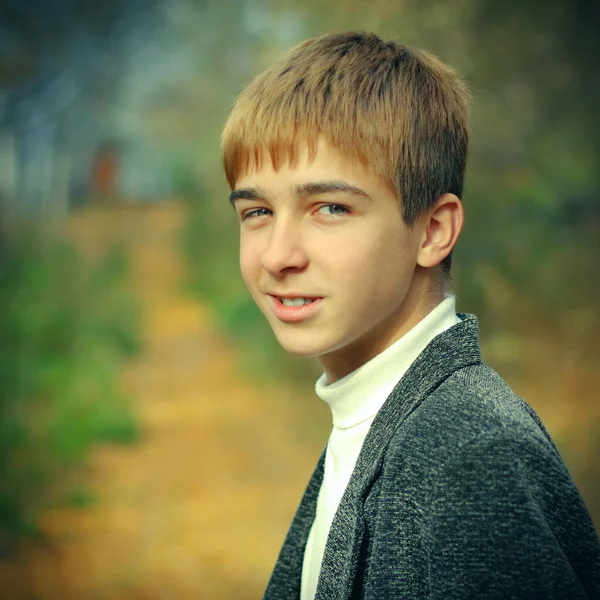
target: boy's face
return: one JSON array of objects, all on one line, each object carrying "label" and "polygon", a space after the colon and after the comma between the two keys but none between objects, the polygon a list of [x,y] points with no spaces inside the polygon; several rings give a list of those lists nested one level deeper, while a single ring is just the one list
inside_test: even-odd
[{"label": "boy's face", "polygon": [[[295,166],[283,166],[276,172],[268,160],[261,168],[245,175],[236,184],[232,199],[241,222],[240,263],[243,278],[256,303],[265,315],[281,345],[290,353],[319,358],[331,381],[345,375],[374,357],[414,325],[415,294],[410,293],[423,231],[419,220],[411,229],[404,223],[394,192],[383,180],[321,141],[315,159],[309,164],[306,152]],[[302,306],[290,306],[290,297],[306,299]]]}]

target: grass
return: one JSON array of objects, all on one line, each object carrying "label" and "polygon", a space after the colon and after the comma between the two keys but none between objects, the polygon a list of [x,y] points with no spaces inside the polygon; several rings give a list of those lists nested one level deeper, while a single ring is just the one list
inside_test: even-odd
[{"label": "grass", "polygon": [[65,498],[79,506],[90,504],[87,492],[81,489],[69,490],[70,475],[83,465],[92,447],[99,443],[132,443],[142,434],[131,407],[119,388],[119,373],[123,361],[139,349],[137,311],[126,285],[127,265],[122,251],[111,251],[95,264],[84,261],[72,246],[51,236],[29,232],[13,236],[3,249],[0,267],[0,378],[3,382],[0,392],[0,462],[3,466],[0,476],[0,533],[6,538],[29,537],[37,533],[37,518],[43,508]]}]

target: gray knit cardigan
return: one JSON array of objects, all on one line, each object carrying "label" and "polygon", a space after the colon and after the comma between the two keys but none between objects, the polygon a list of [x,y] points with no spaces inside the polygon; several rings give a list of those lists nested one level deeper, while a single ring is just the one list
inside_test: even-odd
[{"label": "gray knit cardigan", "polygon": [[[503,380],[481,360],[476,317],[460,314],[461,322],[433,339],[394,388],[372,424],[332,524],[326,545],[316,595],[316,600],[409,600],[495,599],[552,600],[600,599],[600,543],[588,512],[552,440],[533,410],[509,389]],[[265,600],[293,600],[299,598],[303,553],[315,512],[324,467],[324,451],[307,487],[282,548],[264,596]]]}]

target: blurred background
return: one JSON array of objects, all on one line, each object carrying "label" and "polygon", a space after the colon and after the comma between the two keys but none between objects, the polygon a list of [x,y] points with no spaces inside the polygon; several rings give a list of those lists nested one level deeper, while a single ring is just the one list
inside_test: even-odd
[{"label": "blurred background", "polygon": [[298,501],[331,427],[329,412],[313,391],[318,365],[284,355],[250,299],[237,272],[238,233],[220,163],[219,134],[230,106],[244,84],[298,41],[325,31],[359,29],[431,50],[466,76],[474,92],[472,148],[464,198],[467,220],[453,266],[459,310],[479,315],[484,358],[538,411],[556,441],[598,527],[600,523],[600,91],[600,4],[594,0],[506,2],[463,0],[0,0],[0,597],[10,599],[156,600],[168,598],[251,599],[261,596]]}]

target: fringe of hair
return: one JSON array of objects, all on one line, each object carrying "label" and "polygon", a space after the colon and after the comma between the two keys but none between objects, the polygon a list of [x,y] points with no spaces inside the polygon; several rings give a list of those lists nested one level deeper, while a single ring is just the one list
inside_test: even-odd
[{"label": "fringe of hair", "polygon": [[374,34],[349,32],[325,35],[305,41],[294,48],[281,60],[253,80],[240,94],[225,125],[221,140],[225,173],[231,189],[240,177],[270,160],[276,170],[283,164],[296,164],[300,151],[308,147],[310,158],[314,157],[320,136],[347,157],[358,160],[393,186],[401,203],[404,220],[411,225],[423,211],[431,207],[440,195],[447,192],[461,197],[469,136],[468,116],[470,96],[466,85],[452,69],[427,52],[384,41]]}]

